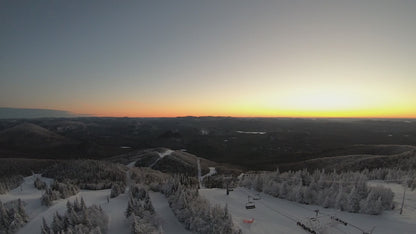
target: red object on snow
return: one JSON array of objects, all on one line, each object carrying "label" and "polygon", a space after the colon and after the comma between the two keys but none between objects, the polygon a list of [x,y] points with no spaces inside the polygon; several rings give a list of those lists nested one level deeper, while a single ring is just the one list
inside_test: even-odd
[{"label": "red object on snow", "polygon": [[254,222],[254,218],[250,219],[244,219],[243,222],[246,223],[250,223],[250,224]]}]

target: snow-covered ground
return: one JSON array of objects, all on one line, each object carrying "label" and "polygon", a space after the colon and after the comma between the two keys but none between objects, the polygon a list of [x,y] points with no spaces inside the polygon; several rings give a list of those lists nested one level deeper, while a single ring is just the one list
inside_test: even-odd
[{"label": "snow-covered ground", "polygon": [[[201,189],[200,194],[215,204],[227,205],[235,224],[245,233],[306,233],[296,222],[301,222],[310,227],[318,229],[323,233],[358,233],[369,232],[374,228],[373,233],[389,233],[405,234],[416,233],[416,191],[406,190],[406,196],[402,215],[399,214],[404,188],[397,184],[393,184],[377,181],[370,181],[369,186],[385,186],[391,188],[395,195],[394,199],[396,206],[394,210],[384,211],[382,215],[377,216],[351,213],[309,205],[304,205],[280,199],[260,193],[261,200],[255,200],[256,209],[246,209],[245,204],[249,195],[254,196],[255,192],[242,188],[237,188],[227,196],[224,189]],[[23,184],[17,188],[5,194],[0,195],[0,201],[5,202],[21,198],[25,203],[25,208],[29,216],[29,222],[20,229],[18,233],[39,233],[43,218],[50,223],[55,212],[65,213],[66,207],[66,201],[83,198],[87,205],[100,205],[109,217],[108,233],[124,234],[130,233],[130,224],[124,215],[127,205],[128,197],[127,192],[106,202],[111,190],[83,190],[78,194],[69,198],[55,201],[51,207],[42,206],[40,201],[43,191],[37,189],[32,185],[37,175],[24,178]],[[150,196],[156,212],[160,219],[164,233],[189,233],[173,214],[166,199],[162,194],[150,192]],[[346,226],[331,219],[331,215],[349,223]],[[50,185],[52,179],[39,177]],[[319,209],[318,219],[310,219],[316,216],[314,209]],[[253,223],[244,223],[245,220],[255,219]]]},{"label": "snow-covered ground", "polygon": [[34,182],[36,177],[43,178],[41,179],[49,185],[54,181],[52,179],[44,178],[40,177],[40,175],[32,175],[34,176],[25,177],[23,183],[18,187],[10,191],[5,194],[0,194],[0,199],[3,203],[6,202],[18,199],[19,198],[25,202],[25,206],[26,212],[29,216],[30,219],[36,216],[40,213],[46,210],[47,207],[41,206],[40,196],[41,197],[44,191],[36,189],[34,186]]},{"label": "snow-covered ground", "polygon": [[[56,212],[63,214],[66,210],[66,204],[68,200],[73,202],[76,198],[81,199],[81,196],[88,206],[93,204],[100,205],[109,217],[109,233],[126,234],[130,233],[130,226],[124,214],[127,206],[127,201],[128,197],[127,193],[121,195],[115,198],[111,199],[109,203],[106,201],[110,194],[110,189],[102,190],[82,190],[77,195],[55,201],[51,207],[42,206],[40,198],[45,191],[36,189],[33,184],[35,179],[38,175],[26,177],[25,176],[23,184],[19,187],[4,194],[0,195],[0,201],[5,202],[19,198],[25,202],[25,209],[29,216],[29,222],[18,231],[18,233],[25,234],[33,234],[40,233],[42,218],[45,218],[48,224],[51,223],[53,216]],[[49,184],[53,181],[52,179],[40,177],[41,179]]]},{"label": "snow-covered ground", "polygon": [[170,207],[166,198],[163,194],[154,192],[149,192],[149,195],[151,199],[153,205],[155,209],[155,211],[160,219],[161,224],[163,232],[163,233],[168,234],[181,234],[192,233],[188,231],[187,231],[183,225],[178,221]]},{"label": "snow-covered ground", "polygon": [[[261,194],[261,200],[255,201],[256,209],[246,209],[245,205],[248,195],[252,196],[256,193],[243,188],[237,188],[227,196],[224,189],[201,189],[200,194],[209,200],[211,203],[225,205],[226,203],[232,216],[235,224],[241,228],[244,233],[306,233],[303,229],[295,223],[299,221],[310,227],[314,227],[320,230],[320,233],[363,233],[363,231],[369,232],[374,228],[373,233],[387,234],[396,233],[407,234],[416,233],[416,216],[412,214],[400,216],[398,209],[390,211],[385,211],[382,215],[376,216],[343,212],[333,209],[325,209],[321,207],[309,205],[304,205],[276,198],[265,194]],[[412,192],[405,195],[409,194],[408,205],[415,206],[416,193]],[[347,226],[330,219],[331,215],[348,222]],[[244,218],[248,220],[253,218],[254,222],[250,224],[243,222]],[[313,219],[316,215],[314,210],[318,208],[320,212],[317,219]]]},{"label": "snow-covered ground", "polygon": [[[413,220],[414,224],[416,225],[416,190],[412,191],[408,188],[406,190],[404,204],[403,208],[403,212],[401,216],[403,219],[412,220]],[[395,195],[394,197],[394,201],[396,205],[395,209],[396,213],[400,211],[401,206],[403,198],[404,188],[402,185],[395,183],[386,183],[382,181],[369,181],[368,184],[370,186],[380,186],[387,187],[391,189]],[[415,227],[414,232],[415,234],[416,232],[416,226]]]},{"label": "snow-covered ground", "polygon": [[[131,225],[129,221],[125,216],[125,211],[127,207],[128,199],[128,186],[125,193],[113,198],[108,200],[111,191],[110,189],[100,190],[81,190],[78,194],[65,199],[54,201],[52,206],[48,207],[41,205],[41,197],[44,192],[43,190],[39,190],[34,187],[34,180],[37,177],[49,184],[54,180],[48,178],[40,177],[40,175],[25,177],[22,185],[15,189],[0,195],[0,201],[6,202],[20,198],[25,204],[25,209],[29,216],[29,222],[19,229],[18,233],[23,234],[38,234],[41,230],[42,220],[44,217],[48,224],[52,223],[53,215],[57,212],[63,214],[66,210],[66,205],[67,201],[74,201],[77,197],[79,200],[83,198],[87,206],[95,204],[101,206],[109,218],[108,233],[123,234],[127,234],[131,233]],[[167,199],[161,193],[150,193],[151,199],[157,214],[160,217],[164,233],[169,234],[189,233],[174,215],[169,206]],[[129,172],[128,175],[128,184],[130,183]]]}]

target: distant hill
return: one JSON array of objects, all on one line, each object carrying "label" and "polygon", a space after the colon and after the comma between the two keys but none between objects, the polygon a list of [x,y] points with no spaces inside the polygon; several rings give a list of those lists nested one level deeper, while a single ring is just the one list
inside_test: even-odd
[{"label": "distant hill", "polygon": [[71,117],[75,117],[76,115],[67,111],[58,110],[46,109],[36,109],[16,108],[12,108],[0,107],[0,119],[19,119],[40,118],[54,118]]},{"label": "distant hill", "polygon": [[16,149],[25,148],[53,147],[60,145],[68,144],[72,141],[47,129],[37,125],[30,123],[23,123],[13,127],[0,131],[0,145],[9,148],[18,148]]},{"label": "distant hill", "polygon": [[197,160],[200,159],[201,172],[203,176],[210,171],[209,167],[215,167],[217,172],[221,174],[240,174],[241,170],[237,167],[229,165],[221,164],[214,162],[180,150],[172,150],[165,148],[152,148],[128,153],[112,157],[107,160],[124,164],[131,164],[137,167],[147,167],[167,173],[182,173],[190,175],[196,175],[198,169]]},{"label": "distant hill", "polygon": [[338,156],[318,157],[313,159],[290,163],[286,163],[277,165],[280,171],[309,169],[311,171],[318,169],[324,169],[328,171],[336,170],[339,171],[358,171],[366,169],[387,168],[398,168],[407,170],[416,168],[416,147],[408,145],[355,145],[347,149],[342,154],[342,150],[334,151],[340,153]]}]

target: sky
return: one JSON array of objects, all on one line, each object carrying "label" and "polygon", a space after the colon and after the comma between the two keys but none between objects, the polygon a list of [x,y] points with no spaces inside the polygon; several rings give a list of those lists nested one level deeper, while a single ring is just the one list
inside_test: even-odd
[{"label": "sky", "polygon": [[416,0],[354,0],[345,1],[331,0],[278,0],[270,1],[230,0],[205,1],[199,0],[117,1],[0,1],[0,107],[60,109],[78,113],[102,116],[155,117],[189,116],[286,117],[373,117],[416,118]]}]

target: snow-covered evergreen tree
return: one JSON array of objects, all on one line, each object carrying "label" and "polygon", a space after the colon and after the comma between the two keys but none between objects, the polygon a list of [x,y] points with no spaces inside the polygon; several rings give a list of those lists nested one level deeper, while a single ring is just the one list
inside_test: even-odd
[{"label": "snow-covered evergreen tree", "polygon": [[39,176],[38,178],[37,176],[34,182],[34,187],[40,190],[46,189],[47,185],[44,181],[40,180]]},{"label": "snow-covered evergreen tree", "polygon": [[126,217],[130,218],[132,224],[131,229],[133,234],[155,233],[159,233],[159,224],[152,204],[148,193],[145,188],[136,184],[130,186],[129,195],[129,199],[126,211]]},{"label": "snow-covered evergreen tree", "polygon": [[[377,194],[380,199],[382,206],[382,210],[388,209],[392,209],[393,195],[392,190],[385,188],[369,188],[367,184],[367,178],[366,173],[371,174],[367,171],[362,173],[356,172],[350,172],[338,173],[335,171],[328,173],[319,170],[315,171],[311,174],[305,170],[295,172],[291,171],[282,173],[278,172],[264,172],[256,174],[250,174],[244,175],[240,181],[240,185],[252,189],[263,192],[281,198],[301,203],[321,205],[326,208],[336,208],[352,212],[363,212],[368,213],[366,207],[362,208],[362,204],[366,203],[370,191]],[[396,176],[393,171],[391,176]],[[263,188],[258,187],[263,183]]]},{"label": "snow-covered evergreen tree", "polygon": [[52,223],[49,226],[44,219],[41,228],[41,234],[72,233],[94,233],[98,234],[102,233],[106,233],[107,229],[108,222],[108,218],[104,211],[99,206],[93,205],[89,207],[86,206],[84,201],[81,197],[81,202],[79,202],[77,198],[73,203],[67,202],[67,209],[64,215],[62,215],[57,212],[53,217]]},{"label": "snow-covered evergreen tree", "polygon": [[121,194],[125,192],[125,185],[123,184],[118,183],[114,183],[112,186],[110,196],[112,198],[116,197]]},{"label": "snow-covered evergreen tree", "polygon": [[52,201],[59,199],[63,199],[74,195],[78,193],[80,189],[76,186],[68,183],[62,183],[55,181],[54,182],[50,187],[46,187],[45,192],[41,197],[41,201],[42,205],[50,206],[52,205]]},{"label": "snow-covered evergreen tree", "polygon": [[23,202],[19,199],[18,199],[3,204],[0,200],[0,233],[14,233],[22,226],[26,223],[28,222],[28,216],[25,211]]},{"label": "snow-covered evergreen tree", "polygon": [[226,207],[215,206],[211,206],[207,200],[199,196],[197,187],[185,179],[180,176],[175,176],[166,183],[163,187],[164,194],[167,196],[172,210],[180,222],[184,223],[185,227],[192,232],[205,234],[212,233],[218,233],[231,234],[238,233],[241,231],[235,227],[234,227],[231,216]]}]

